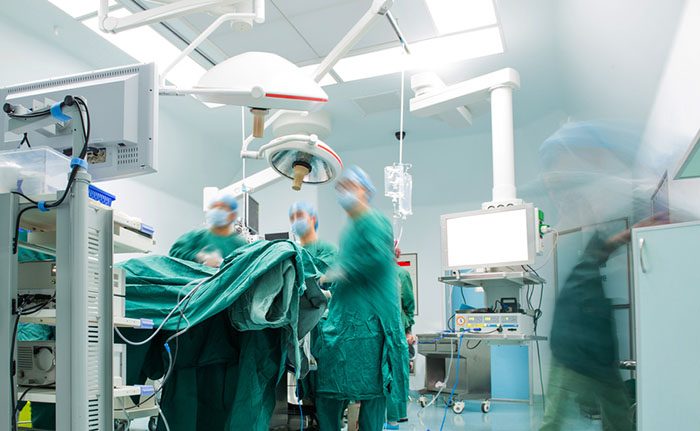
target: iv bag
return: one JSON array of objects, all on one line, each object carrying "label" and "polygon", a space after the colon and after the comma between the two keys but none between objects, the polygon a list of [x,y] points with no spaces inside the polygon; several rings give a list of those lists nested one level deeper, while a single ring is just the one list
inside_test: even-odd
[{"label": "iv bag", "polygon": [[406,171],[411,167],[410,165],[397,164],[390,166],[386,166],[384,170],[385,176],[385,196],[391,198],[394,203],[394,208],[395,216],[403,217],[412,214],[412,204],[411,200],[412,190],[412,176]]}]

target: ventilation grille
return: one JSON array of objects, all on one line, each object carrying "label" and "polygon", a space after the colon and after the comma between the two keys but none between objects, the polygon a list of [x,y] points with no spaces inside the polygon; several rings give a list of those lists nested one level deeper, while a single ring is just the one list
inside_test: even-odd
[{"label": "ventilation grille", "polygon": [[134,146],[132,147],[118,147],[117,158],[117,164],[118,166],[139,164],[139,154],[138,147]]},{"label": "ventilation grille", "polygon": [[100,305],[100,282],[101,278],[100,269],[100,250],[101,242],[99,230],[92,228],[88,228],[88,252],[87,309],[88,325],[87,367],[88,399],[88,430],[101,431],[99,410],[100,384],[100,357],[101,351],[98,322]]},{"label": "ventilation grille", "polygon": [[33,369],[33,346],[30,345],[26,346],[21,346],[21,345],[17,347],[17,364],[18,368],[22,369],[29,370]]},{"label": "ventilation grille", "polygon": [[389,92],[366,97],[353,99],[352,100],[358,107],[364,115],[366,115],[393,110],[399,110],[401,100],[398,92]]},{"label": "ventilation grille", "polygon": [[48,88],[71,85],[74,84],[102,79],[135,74],[139,74],[139,68],[133,67],[134,68],[129,68],[104,72],[96,74],[91,73],[82,75],[73,76],[46,82],[32,83],[8,89],[8,94],[20,93]]}]

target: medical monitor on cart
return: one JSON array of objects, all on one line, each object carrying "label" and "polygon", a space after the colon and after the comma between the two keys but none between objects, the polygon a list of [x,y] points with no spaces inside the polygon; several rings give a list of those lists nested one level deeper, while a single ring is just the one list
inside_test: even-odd
[{"label": "medical monitor on cart", "polygon": [[536,255],[536,240],[537,236],[535,210],[532,204],[527,204],[495,209],[441,215],[442,247],[442,265],[444,270],[450,272],[468,269],[526,265],[534,264]]},{"label": "medical monitor on cart", "polygon": [[[90,144],[87,159],[92,180],[96,181],[129,177],[153,172],[157,170],[158,114],[158,91],[156,66],[152,63],[126,66],[22,84],[0,88],[0,106],[10,103],[14,107],[30,112],[46,108],[64,100],[67,95],[82,97],[88,105],[90,120]],[[32,147],[47,146],[72,156],[72,122],[80,119],[72,119],[67,121],[27,132],[27,138]],[[0,120],[0,151],[16,149],[24,136],[8,131],[9,117],[3,113]]]}]

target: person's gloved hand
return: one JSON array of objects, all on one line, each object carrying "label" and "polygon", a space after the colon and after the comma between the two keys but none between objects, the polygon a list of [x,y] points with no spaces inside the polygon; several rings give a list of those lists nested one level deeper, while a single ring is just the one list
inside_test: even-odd
[{"label": "person's gloved hand", "polygon": [[207,253],[201,252],[196,255],[196,261],[201,264],[214,268],[219,268],[223,261],[223,259],[220,254],[216,253]]},{"label": "person's gloved hand", "polygon": [[413,334],[409,333],[407,333],[406,336],[407,341],[409,345],[417,344],[418,340],[417,339]]}]

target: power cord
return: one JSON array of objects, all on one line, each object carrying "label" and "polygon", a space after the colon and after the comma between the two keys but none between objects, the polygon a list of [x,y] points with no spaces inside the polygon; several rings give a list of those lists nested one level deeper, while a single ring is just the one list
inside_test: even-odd
[{"label": "power cord", "polygon": [[28,134],[26,131],[23,135],[23,137],[19,144],[17,148],[20,149],[25,142],[29,148],[32,148],[28,138]]},{"label": "power cord", "polygon": [[[458,357],[457,365],[456,376],[455,384],[454,384],[448,401],[445,409],[441,426],[439,431],[443,431],[447,413],[447,411],[451,402],[459,380],[459,366],[460,362]],[[460,334],[458,346],[457,352],[461,351],[462,334]]]},{"label": "power cord", "polygon": [[[86,103],[81,97],[75,96],[66,96],[63,103],[61,101],[61,107],[66,105],[71,106],[77,104],[80,112],[79,116],[83,131],[84,144],[82,149],[78,158],[84,159],[87,152],[91,129],[91,123],[89,109]],[[34,205],[23,208],[18,214],[16,219],[15,234],[13,240],[13,254],[17,254],[19,238],[20,221],[23,214],[32,209],[36,209],[40,207],[41,203],[33,200],[29,198],[21,192],[11,192],[20,196]],[[60,206],[64,201],[71,188],[80,167],[79,165],[75,165],[72,169],[66,188],[60,198],[55,201],[43,204],[43,206],[46,210]],[[7,106],[10,104],[5,104],[4,111],[12,118],[35,118],[49,116],[51,113],[49,108],[43,110],[21,115],[8,112]],[[86,121],[83,119],[82,110],[85,112]]]}]

